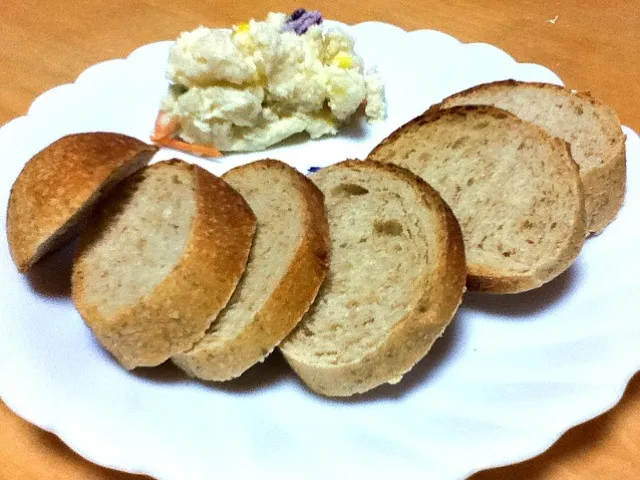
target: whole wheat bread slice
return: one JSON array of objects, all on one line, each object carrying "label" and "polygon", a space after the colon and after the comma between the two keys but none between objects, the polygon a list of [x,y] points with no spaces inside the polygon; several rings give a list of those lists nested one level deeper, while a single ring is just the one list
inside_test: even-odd
[{"label": "whole wheat bread slice", "polygon": [[39,152],[27,162],[12,187],[7,212],[7,234],[11,255],[20,272],[25,272],[47,253],[56,249],[77,234],[97,200],[116,183],[147,164],[158,148],[131,137],[114,133],[94,132],[69,135],[58,140]]},{"label": "whole wheat bread slice", "polygon": [[330,226],[331,245],[329,273],[310,310],[293,332],[279,347],[298,376],[313,390],[326,396],[346,396],[367,391],[384,383],[395,383],[425,355],[450,322],[462,298],[466,274],[464,252],[460,227],[450,210],[435,191],[410,172],[396,166],[364,161],[346,161],[326,168],[313,175],[312,179],[324,194]]},{"label": "whole wheat bread slice", "polygon": [[312,182],[292,167],[276,160],[262,160],[233,169],[223,175],[224,180],[245,197],[257,217],[257,230],[245,272],[229,303],[210,327],[206,336],[191,349],[171,359],[189,375],[207,380],[222,381],[237,377],[254,364],[264,359],[296,325],[312,303],[326,274],[329,243],[327,218],[322,194]]},{"label": "whole wheat bread slice", "polygon": [[72,271],[72,298],[80,314],[102,344],[127,369],[143,366],[154,366],[187,349],[203,337],[208,327],[228,301],[245,268],[255,229],[255,217],[243,198],[222,180],[199,167],[174,159],[146,167],[116,186],[98,206],[95,218],[81,236]]},{"label": "whole wheat bread slice", "polygon": [[585,208],[587,217],[586,234],[599,233],[615,218],[623,203],[625,193],[626,175],[625,137],[621,129],[620,122],[614,110],[600,102],[587,93],[579,93],[560,86],[542,83],[531,83],[509,80],[480,85],[454,95],[441,102],[443,108],[459,105],[480,104],[492,105],[508,111],[543,128],[549,133],[570,143],[572,156],[580,168],[580,172],[585,194]]},{"label": "whole wheat bread slice", "polygon": [[553,138],[540,128],[505,111],[489,106],[462,106],[449,109],[432,109],[398,129],[370,154],[369,159],[381,162],[390,162],[406,167],[421,177],[439,192],[452,209],[461,225],[464,236],[469,276],[466,284],[470,289],[494,293],[515,293],[535,288],[551,280],[569,267],[580,252],[584,241],[585,222],[584,197],[578,169],[570,154],[568,146],[563,140]]}]

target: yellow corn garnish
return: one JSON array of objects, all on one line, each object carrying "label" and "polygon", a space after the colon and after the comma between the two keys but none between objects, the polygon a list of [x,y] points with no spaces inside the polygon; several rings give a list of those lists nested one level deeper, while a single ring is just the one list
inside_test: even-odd
[{"label": "yellow corn garnish", "polygon": [[234,33],[245,33],[249,32],[250,28],[250,27],[249,23],[243,22],[239,24],[234,26],[233,29]]},{"label": "yellow corn garnish", "polygon": [[333,59],[331,63],[341,68],[346,69],[353,67],[353,60],[351,56],[344,52],[338,52]]}]

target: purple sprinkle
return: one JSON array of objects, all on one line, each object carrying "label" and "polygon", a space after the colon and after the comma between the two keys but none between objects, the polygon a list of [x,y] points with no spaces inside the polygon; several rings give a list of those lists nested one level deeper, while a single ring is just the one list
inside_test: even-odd
[{"label": "purple sprinkle", "polygon": [[298,36],[306,33],[309,28],[314,25],[320,25],[323,20],[322,14],[318,11],[307,11],[304,9],[297,9],[292,13],[290,17],[286,22],[283,28],[284,31],[294,31]]},{"label": "purple sprinkle", "polygon": [[290,20],[293,21],[298,20],[302,15],[306,13],[306,10],[303,8],[298,8],[300,9],[296,9],[290,16]]},{"label": "purple sprinkle", "polygon": [[312,166],[308,168],[308,173],[314,173],[320,170],[323,167],[314,166]]}]

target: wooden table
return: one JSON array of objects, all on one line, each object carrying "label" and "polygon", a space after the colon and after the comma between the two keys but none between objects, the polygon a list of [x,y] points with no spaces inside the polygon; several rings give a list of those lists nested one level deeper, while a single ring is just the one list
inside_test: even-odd
[{"label": "wooden table", "polygon": [[[556,71],[569,87],[591,91],[617,110],[623,123],[640,131],[640,0],[564,0],[469,1],[405,0],[369,0],[365,2],[335,0],[330,2],[316,1],[312,7],[322,9],[325,16],[350,23],[373,19],[393,23],[407,29],[432,28],[449,33],[464,41],[479,41],[491,43],[507,51],[520,61],[540,63]],[[49,1],[35,0],[3,0],[0,21],[0,124],[25,113],[33,100],[42,92],[61,83],[71,82],[87,67],[102,60],[124,56],[140,44],[175,38],[179,32],[201,25],[226,26],[252,17],[261,18],[269,11],[291,11],[301,5],[294,1],[274,0],[270,2],[243,0],[221,3],[205,0],[111,0],[107,2],[84,0]],[[518,465],[482,472],[473,476],[473,480],[527,479],[532,480],[621,480],[640,478],[640,376],[636,376],[630,384],[621,403],[610,412],[565,434],[550,450],[538,457]],[[0,480],[87,479],[121,480],[139,478],[97,467],[77,456],[52,435],[41,431],[16,417],[0,401]]]}]

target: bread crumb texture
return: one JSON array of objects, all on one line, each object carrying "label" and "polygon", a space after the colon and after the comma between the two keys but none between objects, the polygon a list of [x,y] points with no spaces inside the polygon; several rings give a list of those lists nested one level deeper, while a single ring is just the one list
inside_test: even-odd
[{"label": "bread crumb texture", "polygon": [[[85,264],[84,291],[86,301],[96,304],[101,315],[110,316],[125,306],[135,303],[139,297],[149,295],[154,289],[170,272],[183,254],[190,232],[191,224],[196,211],[195,186],[190,171],[179,168],[166,168],[155,170],[139,176],[127,184],[119,193],[119,201],[108,204],[103,213],[102,231],[89,248],[84,251]],[[102,302],[107,291],[109,295],[109,302]]]},{"label": "bread crumb texture", "polygon": [[507,80],[481,85],[453,95],[443,101],[442,107],[450,107],[460,105],[492,105],[513,113],[522,119],[533,123],[547,131],[552,136],[570,143],[571,155],[579,166],[584,187],[587,222],[586,233],[597,233],[603,230],[615,217],[623,203],[626,185],[626,162],[625,139],[620,122],[614,110],[586,93],[579,93],[560,86],[542,83]]},{"label": "bread crumb texture", "polygon": [[330,265],[328,275],[308,313],[281,346],[286,359],[309,387],[322,394],[344,396],[360,393],[386,382],[395,382],[425,355],[451,319],[461,299],[465,275],[464,251],[459,227],[450,211],[435,192],[406,170],[393,166],[366,162],[348,161],[324,169],[311,177],[325,195],[331,240]]},{"label": "bread crumb texture", "polygon": [[503,293],[534,288],[551,279],[567,268],[580,251],[583,241],[575,236],[580,227],[584,236],[584,198],[577,168],[570,156],[565,142],[550,137],[541,129],[506,112],[492,107],[477,107],[469,106],[431,111],[402,127],[372,152],[370,158],[377,161],[394,163],[406,167],[421,177],[438,191],[452,209],[463,230],[468,266],[470,275],[504,279],[503,285],[470,285],[470,287]]},{"label": "bread crumb texture", "polygon": [[305,323],[292,337],[296,344],[296,350],[312,353],[317,362],[333,364],[352,362],[381,343],[389,331],[412,306],[405,292],[412,291],[428,261],[428,247],[424,241],[431,227],[423,216],[413,208],[418,199],[410,187],[390,177],[388,185],[373,183],[366,172],[345,171],[335,176],[314,179],[325,193],[332,242],[331,251],[331,268]]},{"label": "bread crumb texture", "polygon": [[122,183],[99,206],[95,219],[84,232],[74,261],[72,279],[72,296],[78,310],[101,343],[127,368],[158,365],[174,355],[192,347],[204,334],[221,309],[226,305],[245,268],[255,229],[255,217],[243,198],[222,180],[199,167],[176,160],[155,164],[142,170]]}]

